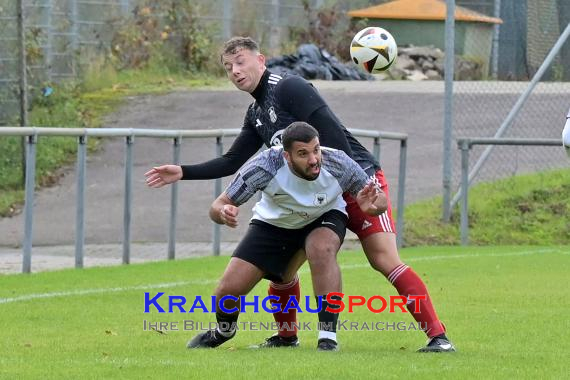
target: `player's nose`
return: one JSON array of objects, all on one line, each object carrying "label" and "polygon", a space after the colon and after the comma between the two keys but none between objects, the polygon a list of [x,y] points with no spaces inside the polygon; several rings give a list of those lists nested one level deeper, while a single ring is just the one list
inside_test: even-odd
[{"label": "player's nose", "polygon": [[317,155],[313,154],[310,154],[308,158],[308,162],[310,165],[314,165],[318,163],[318,159]]}]

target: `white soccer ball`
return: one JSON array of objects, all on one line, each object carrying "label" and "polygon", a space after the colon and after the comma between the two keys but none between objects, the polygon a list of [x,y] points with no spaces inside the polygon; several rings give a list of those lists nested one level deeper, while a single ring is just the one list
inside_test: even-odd
[{"label": "white soccer ball", "polygon": [[569,158],[570,156],[570,117],[569,117],[566,122],[565,127],[562,134],[562,142],[568,156]]},{"label": "white soccer ball", "polygon": [[377,73],[387,70],[395,60],[397,56],[397,45],[395,39],[389,32],[382,28],[378,27],[367,27],[356,34],[353,39],[350,46],[350,55],[355,64],[359,66],[369,73]]}]

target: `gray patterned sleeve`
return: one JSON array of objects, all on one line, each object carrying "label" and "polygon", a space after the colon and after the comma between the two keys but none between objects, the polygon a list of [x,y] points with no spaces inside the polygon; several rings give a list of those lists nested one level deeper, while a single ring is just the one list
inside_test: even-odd
[{"label": "gray patterned sleeve", "polygon": [[269,149],[264,151],[243,166],[228,186],[226,190],[226,194],[232,201],[237,206],[241,205],[248,201],[258,190],[263,190],[273,178],[278,170],[280,161],[282,161],[281,154],[276,154],[277,149]]},{"label": "gray patterned sleeve", "polygon": [[367,174],[364,171],[357,163],[342,151],[323,147],[322,149],[323,159],[323,167],[327,169],[338,180],[339,184],[344,192],[348,192],[355,197],[362,188],[367,184],[368,178]]}]

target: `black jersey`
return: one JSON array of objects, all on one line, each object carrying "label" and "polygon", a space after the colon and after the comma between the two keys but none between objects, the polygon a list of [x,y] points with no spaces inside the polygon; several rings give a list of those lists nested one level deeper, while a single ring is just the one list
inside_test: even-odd
[{"label": "black jersey", "polygon": [[370,153],[356,140],[333,113],[312,84],[298,76],[290,75],[284,76],[278,75],[266,70],[263,75],[257,87],[251,94],[256,99],[248,108],[242,129],[240,133],[226,154],[221,157],[197,165],[182,165],[183,179],[211,179],[223,177],[233,174],[252,156],[264,145],[268,147],[281,145],[281,137],[285,128],[293,122],[298,121],[305,121],[317,129],[321,146],[342,150],[352,158],[370,175],[380,167],[378,163]]}]

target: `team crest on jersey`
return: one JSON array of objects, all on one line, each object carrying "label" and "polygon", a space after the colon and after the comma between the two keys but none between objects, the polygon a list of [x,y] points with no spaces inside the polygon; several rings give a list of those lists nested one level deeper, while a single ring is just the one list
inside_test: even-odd
[{"label": "team crest on jersey", "polygon": [[283,129],[274,133],[270,140],[270,145],[273,146],[281,146],[282,144],[282,135],[284,131]]},{"label": "team crest on jersey", "polygon": [[268,110],[269,115],[270,119],[271,122],[274,123],[277,121],[277,116],[273,106],[271,106]]},{"label": "team crest on jersey", "polygon": [[315,194],[314,205],[317,206],[322,206],[322,205],[326,204],[327,198],[327,194],[325,193],[317,193]]}]

